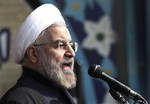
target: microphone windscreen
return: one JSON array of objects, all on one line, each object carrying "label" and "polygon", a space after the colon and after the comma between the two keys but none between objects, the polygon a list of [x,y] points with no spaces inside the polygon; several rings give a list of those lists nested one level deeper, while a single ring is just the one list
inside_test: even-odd
[{"label": "microphone windscreen", "polygon": [[94,64],[92,65],[91,65],[88,71],[88,74],[92,77],[96,78],[100,78],[102,75],[102,71],[100,66],[95,64]]}]

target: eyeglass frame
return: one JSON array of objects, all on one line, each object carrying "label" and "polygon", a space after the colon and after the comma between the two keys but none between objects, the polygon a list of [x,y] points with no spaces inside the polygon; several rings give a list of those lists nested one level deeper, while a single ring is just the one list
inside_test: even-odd
[{"label": "eyeglass frame", "polygon": [[[63,49],[66,50],[67,50],[67,49],[69,46],[65,40],[57,40],[53,43],[56,44],[56,47],[62,50],[60,47],[63,46]],[[78,43],[76,42],[71,42],[73,41],[69,42],[70,45],[74,51],[75,52],[77,52],[78,48]],[[33,46],[40,46],[50,44],[52,43],[42,43],[40,44],[33,44]]]}]

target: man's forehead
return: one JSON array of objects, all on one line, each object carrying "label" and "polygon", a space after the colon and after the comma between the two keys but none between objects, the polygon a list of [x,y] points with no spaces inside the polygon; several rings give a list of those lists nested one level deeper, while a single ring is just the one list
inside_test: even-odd
[{"label": "man's forehead", "polygon": [[53,28],[49,28],[47,32],[48,33],[50,38],[53,40],[60,40],[71,41],[71,39],[72,41],[71,36],[67,28],[65,27],[55,27]]}]

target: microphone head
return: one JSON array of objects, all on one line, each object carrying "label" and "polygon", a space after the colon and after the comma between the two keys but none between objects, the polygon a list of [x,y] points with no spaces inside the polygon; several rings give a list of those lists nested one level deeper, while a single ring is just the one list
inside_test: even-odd
[{"label": "microphone head", "polygon": [[88,71],[88,74],[92,77],[97,78],[101,78],[102,74],[102,67],[101,69],[100,65],[93,64],[93,66],[92,64]]}]

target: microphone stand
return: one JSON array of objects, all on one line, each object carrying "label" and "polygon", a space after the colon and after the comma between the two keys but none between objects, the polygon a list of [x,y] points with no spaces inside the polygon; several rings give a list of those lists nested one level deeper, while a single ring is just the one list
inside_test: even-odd
[{"label": "microphone stand", "polygon": [[128,102],[124,96],[119,92],[115,90],[115,89],[111,87],[109,90],[109,92],[114,99],[119,102],[123,104],[128,104]]},{"label": "microphone stand", "polygon": [[[123,104],[129,104],[128,100],[124,97],[126,96],[123,96],[120,92],[115,90],[114,88],[110,87],[109,92],[114,99]],[[139,99],[134,102],[134,104],[148,104],[148,102],[143,98],[141,99]],[[132,98],[132,100],[133,100],[133,99]]]}]

